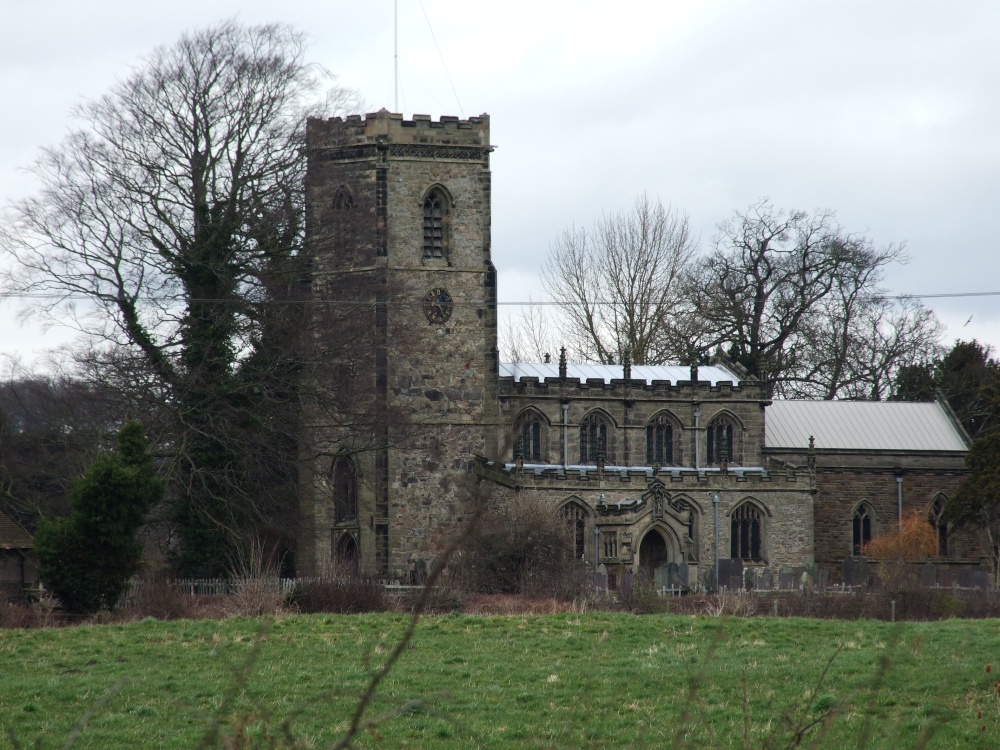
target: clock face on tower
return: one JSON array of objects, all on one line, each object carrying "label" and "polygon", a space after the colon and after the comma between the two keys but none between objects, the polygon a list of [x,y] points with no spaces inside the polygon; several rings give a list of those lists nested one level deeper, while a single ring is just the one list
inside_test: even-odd
[{"label": "clock face on tower", "polygon": [[430,290],[427,294],[424,299],[423,309],[428,321],[431,323],[441,324],[447,322],[451,316],[453,309],[453,300],[449,293],[443,287],[437,287]]}]

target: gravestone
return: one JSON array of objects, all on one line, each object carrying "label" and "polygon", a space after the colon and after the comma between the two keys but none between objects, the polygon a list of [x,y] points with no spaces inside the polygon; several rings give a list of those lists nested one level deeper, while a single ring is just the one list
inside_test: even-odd
[{"label": "gravestone", "polygon": [[787,565],[782,565],[779,571],[779,590],[792,590],[795,586],[795,575]]},{"label": "gravestone", "polygon": [[756,580],[755,571],[752,567],[745,570],[743,582],[744,589],[748,591],[754,590],[756,587]]},{"label": "gravestone", "polygon": [[926,588],[936,587],[937,583],[937,573],[936,568],[931,561],[927,561],[921,566],[920,577],[920,586]]},{"label": "gravestone", "polygon": [[725,558],[719,560],[719,577],[721,585],[727,587],[731,590],[738,590],[742,587],[743,579],[743,563],[741,559],[737,558]]},{"label": "gravestone", "polygon": [[848,587],[857,585],[856,580],[857,573],[856,569],[857,567],[855,558],[848,556],[843,560],[842,575],[842,579],[844,587]]},{"label": "gravestone", "polygon": [[595,583],[595,587],[600,590],[607,590],[608,586],[608,578],[606,565],[600,564],[594,577]]},{"label": "gravestone", "polygon": [[686,588],[691,585],[690,570],[688,565],[685,561],[678,565],[678,579],[679,585]]},{"label": "gravestone", "polygon": [[654,586],[658,591],[671,586],[670,577],[669,565],[659,565],[654,570]]},{"label": "gravestone", "polygon": [[855,577],[858,585],[863,586],[868,586],[871,574],[868,562],[865,558],[858,558],[856,561],[856,573]]},{"label": "gravestone", "polygon": [[759,583],[759,587],[765,590],[769,590],[773,589],[774,583],[774,577],[769,567],[765,567],[762,572]]},{"label": "gravestone", "polygon": [[980,570],[975,570],[973,579],[975,587],[984,592],[990,590],[990,576],[986,571]]},{"label": "gravestone", "polygon": [[680,585],[679,578],[678,566],[675,562],[671,562],[666,566],[667,570],[667,586],[671,588],[677,587]]},{"label": "gravestone", "polygon": [[974,571],[969,569],[959,569],[957,572],[958,586],[961,588],[974,588],[975,584]]},{"label": "gravestone", "polygon": [[823,568],[818,571],[818,586],[821,591],[826,591],[829,586],[830,572],[828,568]]}]

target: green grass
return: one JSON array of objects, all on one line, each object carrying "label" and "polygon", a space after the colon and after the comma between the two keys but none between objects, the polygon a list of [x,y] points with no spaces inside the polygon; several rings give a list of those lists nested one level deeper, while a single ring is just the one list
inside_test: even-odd
[{"label": "green grass", "polygon": [[[467,748],[472,747],[672,747],[679,738],[698,748],[743,748],[743,685],[746,678],[752,747],[760,747],[788,709],[804,705],[812,718],[831,708],[836,714],[822,747],[854,747],[867,730],[873,737],[867,747],[912,748],[929,724],[937,728],[929,747],[994,747],[1000,745],[1000,721],[994,677],[984,666],[1000,655],[1000,629],[990,620],[904,624],[759,618],[731,619],[597,614],[512,617],[426,616],[410,648],[382,688],[375,713],[415,704],[358,741],[361,747]],[[41,738],[43,748],[62,747],[75,722],[98,705],[75,747],[191,748],[215,718],[253,715],[252,728],[279,733],[282,718],[293,716],[292,729],[306,747],[326,747],[342,730],[367,673],[405,627],[405,618],[393,615],[315,616],[252,620],[154,622],[33,631],[0,630],[0,716],[5,732],[0,746],[11,746],[10,731],[23,746]],[[243,667],[250,666],[249,680],[230,705],[223,703]],[[814,693],[818,679],[840,645],[823,685]],[[887,657],[889,666],[883,675],[878,664]]]}]

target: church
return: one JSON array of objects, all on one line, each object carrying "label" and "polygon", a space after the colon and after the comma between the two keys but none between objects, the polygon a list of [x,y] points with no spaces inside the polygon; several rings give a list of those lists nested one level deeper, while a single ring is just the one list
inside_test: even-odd
[{"label": "church", "polygon": [[506,493],[543,503],[564,519],[574,554],[613,580],[629,573],[683,570],[682,588],[709,584],[717,559],[739,561],[742,570],[835,570],[874,536],[895,529],[903,513],[918,510],[937,531],[939,561],[953,568],[980,564],[975,535],[954,533],[939,517],[963,476],[968,439],[947,406],[941,403],[772,401],[768,384],[754,381],[740,367],[719,358],[701,367],[571,364],[563,352],[556,363],[500,363],[497,345],[497,278],[491,248],[490,117],[404,117],[384,110],[376,113],[308,122],[306,194],[312,324],[307,335],[319,378],[303,422],[298,569],[305,575],[331,564],[353,564],[390,580],[406,582],[428,567],[456,528],[486,496]]}]

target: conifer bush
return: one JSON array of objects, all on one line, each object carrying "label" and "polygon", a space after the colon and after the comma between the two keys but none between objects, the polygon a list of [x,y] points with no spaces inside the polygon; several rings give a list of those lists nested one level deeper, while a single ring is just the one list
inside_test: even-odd
[{"label": "conifer bush", "polygon": [[128,422],[119,430],[116,452],[101,455],[74,487],[71,497],[71,513],[68,517],[44,521],[40,526],[36,538],[36,548],[40,561],[40,575],[43,582],[59,599],[66,611],[84,614],[114,608],[138,568],[141,556],[141,547],[137,534],[147,514],[163,498],[164,482],[157,477],[142,426],[137,422]]}]

